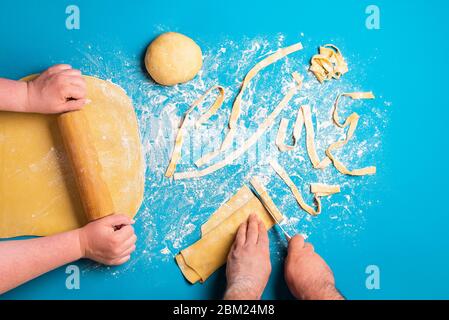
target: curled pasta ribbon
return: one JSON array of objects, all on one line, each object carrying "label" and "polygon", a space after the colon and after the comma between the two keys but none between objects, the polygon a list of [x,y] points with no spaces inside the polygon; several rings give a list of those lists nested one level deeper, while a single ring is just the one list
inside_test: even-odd
[{"label": "curled pasta ribbon", "polygon": [[[286,132],[288,125],[288,120],[282,117],[275,142],[281,152],[289,151],[295,148],[298,140],[300,139],[301,135],[302,128],[304,124],[303,116],[301,110],[299,110],[297,116],[293,129],[293,133],[292,135],[293,141],[293,145],[287,145],[285,142]],[[297,84],[301,86],[303,79],[299,74],[295,72],[292,75]]]},{"label": "curled pasta ribbon", "polygon": [[335,46],[331,44],[327,44],[319,48],[319,54],[312,57],[311,61],[311,65],[309,70],[314,73],[319,82],[322,83],[327,80],[335,79],[339,79],[342,75],[348,72],[348,67],[339,49]]},{"label": "curled pasta ribbon", "polygon": [[286,134],[286,130],[288,125],[288,119],[282,119],[279,127],[278,132],[276,139],[276,144],[281,152],[292,150],[296,146],[297,142],[300,138],[303,126],[305,127],[306,135],[306,146],[309,157],[312,164],[314,168],[319,169],[323,169],[327,167],[332,161],[326,156],[322,161],[318,156],[315,143],[315,135],[310,107],[309,105],[303,105],[298,111],[296,121],[293,130],[293,135],[294,145],[286,145],[284,142]]},{"label": "curled pasta ribbon", "polygon": [[282,118],[279,127],[275,142],[278,148],[282,152],[293,150],[296,146],[299,139],[300,139],[304,122],[302,111],[303,110],[299,109],[297,115],[295,123],[293,129],[292,140],[293,138],[293,144],[289,145],[285,143],[286,133],[287,128],[289,123],[288,119]]},{"label": "curled pasta ribbon", "polygon": [[304,200],[301,193],[283,167],[275,160],[271,160],[270,164],[274,170],[281,178],[287,185],[290,189],[295,199],[301,208],[311,215],[316,216],[320,214],[322,209],[320,197],[325,196],[329,196],[336,193],[340,193],[340,186],[336,185],[329,185],[316,183],[311,185],[311,191],[314,195],[314,199],[316,204],[316,209],[308,205]]},{"label": "curled pasta ribbon", "polygon": [[213,151],[200,158],[195,164],[199,167],[209,162],[222,152],[229,148],[234,139],[237,128],[237,122],[241,112],[241,104],[243,95],[251,80],[263,69],[290,54],[300,50],[303,48],[301,42],[288,47],[282,48],[266,58],[257,63],[247,74],[242,82],[240,90],[234,101],[231,111],[230,119],[228,124],[229,130],[227,133],[219,150]]},{"label": "curled pasta ribbon", "polygon": [[294,78],[296,85],[291,88],[267,118],[260,124],[258,128],[249,139],[245,141],[243,145],[242,145],[222,160],[210,166],[200,170],[194,171],[179,172],[174,174],[174,179],[176,180],[180,179],[199,178],[210,174],[230,164],[245,153],[250,147],[254,145],[263,134],[270,128],[277,117],[286,106],[292,98],[302,86],[302,82],[297,82],[301,79],[298,74],[295,74]]},{"label": "curled pasta ribbon", "polygon": [[224,88],[218,85],[216,85],[207,90],[202,96],[195,101],[184,115],[179,127],[175,141],[175,143],[170,162],[166,171],[165,176],[168,177],[172,177],[176,169],[177,164],[181,156],[182,147],[184,139],[184,132],[186,127],[189,122],[189,117],[191,113],[197,106],[201,104],[208,95],[214,90],[218,90],[218,95],[216,99],[210,108],[200,116],[200,117],[195,123],[196,128],[208,120],[212,116],[216,113],[223,103],[225,94]]},{"label": "curled pasta ribbon", "polygon": [[304,119],[304,123],[306,130],[306,145],[308,154],[314,168],[319,169],[323,169],[327,167],[332,161],[327,157],[322,160],[320,160],[316,150],[315,141],[315,134],[312,119],[311,110],[309,105],[305,105],[301,107]]},{"label": "curled pasta ribbon", "polygon": [[344,122],[340,122],[338,115],[338,107],[339,101],[341,97],[349,97],[354,100],[361,99],[373,99],[375,98],[372,92],[353,92],[351,93],[343,93],[338,95],[334,104],[333,109],[333,121],[338,127],[343,128],[349,127],[344,140],[338,141],[330,145],[326,151],[326,155],[332,162],[337,170],[343,174],[358,176],[376,174],[376,167],[372,166],[359,169],[350,170],[340,161],[331,153],[335,150],[341,148],[348,143],[351,139],[357,127],[359,116],[356,112],[352,113]]}]

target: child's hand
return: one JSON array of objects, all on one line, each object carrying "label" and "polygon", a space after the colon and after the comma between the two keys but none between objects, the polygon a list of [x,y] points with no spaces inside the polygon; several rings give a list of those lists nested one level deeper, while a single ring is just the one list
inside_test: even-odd
[{"label": "child's hand", "polygon": [[60,64],[51,67],[33,80],[27,83],[28,102],[26,112],[39,113],[59,113],[68,111],[81,109],[85,104],[89,102],[86,98],[86,84],[79,70],[72,69],[70,65]]},{"label": "child's hand", "polygon": [[135,243],[137,238],[131,225],[135,222],[126,215],[116,214],[91,222],[82,228],[78,229],[82,254],[86,258],[108,265],[119,265],[127,262],[130,258],[131,253],[135,250]]}]

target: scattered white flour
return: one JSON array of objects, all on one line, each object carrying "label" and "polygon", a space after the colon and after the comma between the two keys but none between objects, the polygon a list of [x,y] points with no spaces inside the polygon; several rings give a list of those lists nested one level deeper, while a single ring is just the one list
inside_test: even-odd
[{"label": "scattered white flour", "polygon": [[[254,175],[260,176],[279,208],[287,217],[283,225],[290,233],[300,232],[307,237],[316,232],[323,234],[337,231],[343,236],[352,237],[364,226],[364,209],[378,200],[370,198],[370,191],[376,182],[376,177],[349,177],[339,174],[332,166],[322,171],[313,169],[305,150],[304,135],[295,150],[280,155],[274,143],[280,118],[285,117],[290,120],[287,139],[291,139],[291,131],[297,111],[301,104],[310,104],[313,110],[318,154],[323,157],[328,144],[344,137],[344,131],[331,122],[331,108],[338,92],[373,90],[376,95],[376,88],[366,88],[361,85],[368,76],[358,67],[364,63],[352,53],[358,48],[344,46],[345,42],[338,39],[325,41],[339,45],[351,71],[340,80],[327,82],[322,85],[307,71],[310,57],[315,54],[320,43],[306,39],[302,33],[295,38],[285,36],[233,39],[220,39],[215,43],[201,43],[204,55],[204,68],[197,77],[188,83],[171,87],[163,87],[155,84],[146,75],[140,55],[126,53],[120,50],[105,53],[91,45],[79,50],[82,61],[74,61],[73,65],[81,68],[84,73],[107,79],[123,87],[132,99],[138,117],[146,162],[146,179],[145,198],[141,209],[137,216],[138,248],[131,262],[120,270],[131,270],[138,263],[152,269],[154,259],[173,264],[173,257],[182,249],[198,240],[202,223]],[[243,143],[281,99],[292,82],[291,73],[298,70],[304,77],[303,89],[293,100],[258,144],[234,164],[213,174],[197,180],[174,181],[164,177],[180,119],[191,103],[213,85],[220,84],[226,88],[226,99],[221,109],[208,123],[197,129],[190,128],[185,141],[177,171],[195,169],[193,162],[201,155],[218,147],[224,134],[233,100],[239,89],[243,78],[253,65],[279,48],[302,41],[305,49],[290,56],[263,70],[252,82],[244,96],[237,145]],[[361,120],[352,141],[336,154],[350,169],[375,164],[382,160],[382,134],[386,126],[391,102],[378,99],[371,101],[353,101],[343,98],[340,104],[340,117],[344,118],[354,111],[360,114]],[[277,157],[280,164],[284,166],[303,193],[305,199],[312,204],[312,197],[309,192],[309,183],[316,182],[341,185],[343,193],[322,199],[323,214],[316,218],[311,217],[299,208],[288,188],[274,173],[267,164],[271,157]],[[273,235],[273,246],[284,245],[282,237]],[[212,94],[200,108],[204,111],[215,98]]]}]

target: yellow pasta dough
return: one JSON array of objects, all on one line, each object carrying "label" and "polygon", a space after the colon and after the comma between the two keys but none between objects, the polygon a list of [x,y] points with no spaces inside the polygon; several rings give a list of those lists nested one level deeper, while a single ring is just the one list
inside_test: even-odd
[{"label": "yellow pasta dough", "polygon": [[348,67],[339,49],[335,46],[331,44],[327,44],[319,48],[319,54],[313,56],[311,60],[311,65],[309,70],[313,72],[319,82],[322,83],[327,80],[335,79],[339,79],[342,75],[348,72]]},{"label": "yellow pasta dough", "polygon": [[159,36],[148,46],[145,57],[145,65],[148,72],[153,79],[158,83],[164,85],[171,86],[179,83],[183,83],[193,79],[202,67],[202,52],[200,47],[190,38],[182,34],[174,32],[168,32]]},{"label": "yellow pasta dough", "polygon": [[[56,121],[57,115],[28,114],[7,112],[0,112],[0,238],[28,235],[45,236],[73,229],[84,225],[86,221],[70,165],[66,156]],[[102,168],[102,176],[110,191],[117,212],[126,214],[132,217],[136,214],[143,198],[144,182],[144,167],[137,121],[131,101],[123,89],[109,82],[91,77],[85,77],[88,90],[88,97],[92,102],[82,109],[88,121],[93,140]]]},{"label": "yellow pasta dough", "polygon": [[[227,202],[215,212],[207,222],[201,227],[202,235],[200,240],[180,252],[175,258],[179,267],[186,278],[190,283],[203,282],[214,272],[225,263],[239,226],[248,219],[249,215],[253,213],[257,214],[269,230],[275,223],[273,219],[268,212],[262,203],[246,185]],[[259,194],[265,203],[270,205],[269,209],[276,217],[277,221],[282,221],[283,217],[272,201],[267,192],[256,178],[253,178],[250,183],[261,192]]]}]

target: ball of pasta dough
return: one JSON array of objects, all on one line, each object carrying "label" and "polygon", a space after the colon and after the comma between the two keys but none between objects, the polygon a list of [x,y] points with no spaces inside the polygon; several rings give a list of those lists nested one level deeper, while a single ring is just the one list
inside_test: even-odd
[{"label": "ball of pasta dough", "polygon": [[148,72],[153,79],[160,84],[169,86],[186,82],[194,78],[202,66],[202,52],[200,47],[190,38],[179,33],[169,32],[159,36],[148,46],[145,57],[145,65]]}]

